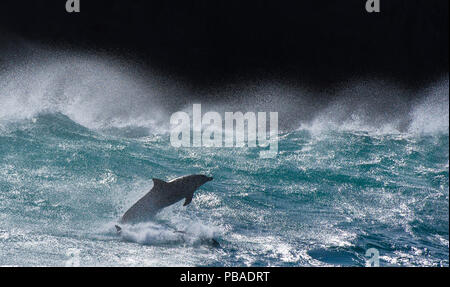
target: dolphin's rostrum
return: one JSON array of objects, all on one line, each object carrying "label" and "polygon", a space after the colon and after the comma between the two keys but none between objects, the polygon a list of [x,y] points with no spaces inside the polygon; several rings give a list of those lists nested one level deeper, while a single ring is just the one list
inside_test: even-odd
[{"label": "dolphin's rostrum", "polygon": [[122,223],[135,223],[144,222],[152,219],[160,210],[177,202],[185,198],[184,206],[188,205],[192,200],[195,191],[205,183],[212,180],[214,178],[203,175],[189,175],[172,180],[168,182],[158,179],[153,178],[154,185],[152,189],[143,197],[133,205],[130,209],[125,212],[120,221]]}]

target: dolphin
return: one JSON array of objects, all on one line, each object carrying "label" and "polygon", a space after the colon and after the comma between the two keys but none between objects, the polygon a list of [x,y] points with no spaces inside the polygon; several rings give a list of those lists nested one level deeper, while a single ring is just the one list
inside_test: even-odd
[{"label": "dolphin", "polygon": [[[185,199],[183,206],[187,206],[192,200],[195,191],[201,186],[207,182],[212,180],[214,178],[203,175],[188,175],[166,182],[162,180],[154,178],[153,179],[154,186],[148,193],[139,200],[129,209],[125,213],[120,220],[120,223],[137,223],[151,220],[160,210],[173,204],[183,199]],[[116,226],[118,233],[120,227]]]}]

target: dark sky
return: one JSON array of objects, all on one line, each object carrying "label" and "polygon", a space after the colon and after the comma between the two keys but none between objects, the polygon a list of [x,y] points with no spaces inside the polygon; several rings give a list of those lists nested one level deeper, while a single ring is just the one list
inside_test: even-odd
[{"label": "dark sky", "polygon": [[68,14],[65,10],[65,0],[1,0],[0,5],[0,30],[15,34],[28,39],[45,43],[85,49],[104,50],[134,58],[143,63],[185,77],[193,82],[207,84],[230,79],[265,76],[289,79],[300,79],[317,84],[332,83],[349,77],[373,75],[392,78],[410,83],[427,81],[448,72],[448,0],[381,0],[381,13],[368,14],[365,10],[365,0],[311,0],[307,1],[259,0],[201,0],[197,1],[151,0],[122,1],[116,0],[81,0],[81,14]]}]

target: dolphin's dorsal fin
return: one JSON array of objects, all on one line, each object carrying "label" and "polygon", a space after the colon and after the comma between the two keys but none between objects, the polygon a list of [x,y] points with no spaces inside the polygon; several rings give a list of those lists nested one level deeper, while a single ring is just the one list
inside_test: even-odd
[{"label": "dolphin's dorsal fin", "polygon": [[191,195],[187,196],[185,201],[183,205],[184,206],[186,206],[191,203],[191,202],[193,198],[193,192]]},{"label": "dolphin's dorsal fin", "polygon": [[153,178],[154,188],[158,188],[163,186],[167,184],[168,184],[168,183],[162,180],[155,178]]}]

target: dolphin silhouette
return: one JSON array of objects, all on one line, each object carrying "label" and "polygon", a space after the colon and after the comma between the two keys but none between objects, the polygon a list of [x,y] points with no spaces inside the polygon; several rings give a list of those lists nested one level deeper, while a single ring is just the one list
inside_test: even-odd
[{"label": "dolphin silhouette", "polygon": [[[129,209],[125,213],[121,218],[120,223],[137,223],[151,220],[160,210],[177,202],[185,198],[184,206],[187,206],[192,200],[195,191],[201,186],[207,182],[212,180],[214,178],[203,175],[188,175],[166,182],[162,180],[154,178],[153,180],[154,184],[153,188],[143,197],[139,200]],[[120,227],[116,226],[118,233]]]}]

